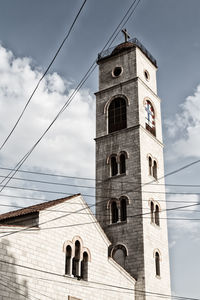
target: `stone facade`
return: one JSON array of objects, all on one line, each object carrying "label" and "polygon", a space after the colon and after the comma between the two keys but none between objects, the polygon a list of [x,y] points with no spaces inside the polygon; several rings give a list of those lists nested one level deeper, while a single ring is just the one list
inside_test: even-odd
[{"label": "stone facade", "polygon": [[[96,94],[96,183],[97,219],[114,246],[119,245],[124,245],[128,253],[125,259],[125,268],[136,280],[136,300],[151,299],[157,299],[156,295],[146,297],[145,292],[160,293],[170,295],[170,280],[167,227],[165,208],[165,194],[164,180],[160,179],[164,174],[160,100],[157,95],[156,74],[157,68],[137,46],[129,49],[124,49],[116,54],[104,58],[98,61],[99,67],[99,90]],[[127,118],[127,128],[108,133],[108,111],[110,103],[117,97],[121,97],[126,100]],[[123,196],[127,196],[127,221],[113,223],[111,219],[111,211],[110,200],[117,199]],[[126,165],[126,173],[111,176],[110,155],[117,155],[123,151],[127,152]],[[145,103],[147,99],[151,102],[155,113],[155,121],[156,137],[146,129]],[[160,212],[160,227],[151,221],[150,207],[151,199],[158,205]],[[158,181],[149,174],[149,167],[148,154],[157,162]],[[155,252],[159,253],[160,261],[160,276],[156,276],[155,263]],[[121,72],[120,76],[113,76],[113,71],[116,67],[121,67]],[[151,185],[143,185],[153,180]]]},{"label": "stone facade", "polygon": [[[130,300],[134,299],[134,292],[135,280],[113,260],[108,257],[108,249],[110,242],[81,196],[77,196],[64,202],[39,212],[39,227],[30,228],[29,230],[22,230],[26,227],[21,226],[1,225],[0,258],[0,300],[7,300],[36,299],[45,300],[49,299],[60,300],[68,299],[87,300],[104,300],[108,299],[112,300]],[[76,239],[80,240],[85,249],[89,249],[90,257],[88,264],[88,280],[78,279],[72,276],[65,275],[65,244]],[[14,234],[5,235],[18,230],[22,231]]]}]

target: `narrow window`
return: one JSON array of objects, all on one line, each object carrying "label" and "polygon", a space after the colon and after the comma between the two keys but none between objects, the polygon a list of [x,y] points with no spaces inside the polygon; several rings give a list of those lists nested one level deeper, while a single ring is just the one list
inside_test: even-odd
[{"label": "narrow window", "polygon": [[118,174],[118,166],[117,161],[115,156],[112,156],[111,159],[111,176],[114,176]]},{"label": "narrow window", "polygon": [[126,221],[127,217],[127,202],[125,198],[122,198],[120,202],[120,207],[121,217],[121,221]]},{"label": "narrow window", "polygon": [[152,175],[152,159],[149,155],[149,175]]},{"label": "narrow window", "polygon": [[118,221],[119,216],[118,215],[118,209],[117,204],[114,200],[111,205],[111,217],[112,223],[117,223]]},{"label": "narrow window", "polygon": [[120,156],[120,174],[122,174],[126,173],[126,159],[125,154],[122,153]]},{"label": "narrow window", "polygon": [[84,280],[88,280],[88,256],[87,252],[84,252],[83,255],[83,259],[81,263],[81,278]]},{"label": "narrow window", "polygon": [[151,202],[151,221],[153,224],[154,220],[154,204],[152,200]]},{"label": "narrow window", "polygon": [[121,98],[115,98],[110,104],[108,111],[108,131],[109,133],[123,129],[127,127],[126,107],[126,103],[125,99]]},{"label": "narrow window", "polygon": [[160,278],[160,257],[158,252],[156,252],[155,255],[155,262],[156,272],[156,276],[159,276]]},{"label": "narrow window", "polygon": [[157,181],[157,164],[155,160],[154,159],[153,168],[153,176]]},{"label": "narrow window", "polygon": [[150,101],[148,100],[146,100],[145,105],[146,115],[145,119],[146,125],[146,129],[150,132],[155,136],[156,136],[155,123],[155,115],[153,107]]},{"label": "narrow window", "polygon": [[155,224],[159,226],[160,226],[159,213],[159,207],[160,206],[156,205],[155,210]]},{"label": "narrow window", "polygon": [[67,275],[71,275],[72,273],[72,250],[71,246],[68,245],[66,248],[66,254],[65,269],[65,274]]},{"label": "narrow window", "polygon": [[74,276],[75,277],[80,277],[80,242],[77,240],[75,243],[75,257],[73,258],[72,267],[72,273]]}]

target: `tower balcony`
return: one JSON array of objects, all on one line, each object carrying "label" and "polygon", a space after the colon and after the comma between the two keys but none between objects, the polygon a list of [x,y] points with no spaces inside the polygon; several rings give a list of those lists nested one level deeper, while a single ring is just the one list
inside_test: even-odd
[{"label": "tower balcony", "polygon": [[99,53],[98,56],[97,62],[106,58],[108,58],[114,55],[116,55],[122,52],[123,51],[130,49],[134,47],[138,47],[143,53],[152,63],[157,69],[157,62],[156,60],[151,54],[143,45],[137,38],[132,38],[134,39],[131,39],[127,42],[122,43],[117,46],[112,47],[105,50]]}]

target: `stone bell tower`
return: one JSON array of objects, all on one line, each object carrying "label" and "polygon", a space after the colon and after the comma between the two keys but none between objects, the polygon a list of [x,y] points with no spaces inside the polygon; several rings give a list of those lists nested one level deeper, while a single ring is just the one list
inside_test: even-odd
[{"label": "stone bell tower", "polygon": [[97,218],[112,244],[108,254],[114,259],[136,279],[136,300],[153,299],[158,299],[158,294],[171,294],[166,213],[165,193],[162,133],[161,122],[160,99],[157,95],[156,77],[157,65],[156,61],[147,50],[136,38],[128,41],[126,36],[125,42],[111,49],[99,54],[97,62],[99,66],[99,90],[96,94],[96,212]]}]

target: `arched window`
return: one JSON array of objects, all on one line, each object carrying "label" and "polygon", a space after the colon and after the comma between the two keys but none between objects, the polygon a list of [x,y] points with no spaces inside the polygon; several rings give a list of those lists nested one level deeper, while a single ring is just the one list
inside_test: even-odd
[{"label": "arched window", "polygon": [[116,156],[112,156],[111,159],[111,176],[114,176],[118,174],[118,167],[117,160]]},{"label": "arched window", "polygon": [[115,246],[111,253],[112,253],[112,258],[120,265],[124,268],[125,268],[125,264],[127,253],[127,251],[124,245],[121,245],[119,244]]},{"label": "arched window", "polygon": [[160,278],[160,256],[158,252],[156,252],[155,255],[155,264],[156,272],[156,276],[159,276]]},{"label": "arched window", "polygon": [[159,207],[157,204],[155,207],[155,224],[159,226],[160,226],[159,213]]},{"label": "arched window", "polygon": [[117,223],[119,219],[118,213],[118,209],[116,201],[113,201],[111,204],[111,217],[112,223]]},{"label": "arched window", "polygon": [[151,204],[151,221],[153,224],[154,220],[154,204],[152,200],[150,206]]},{"label": "arched window", "polygon": [[154,159],[153,168],[153,176],[157,181],[157,164],[155,160]]},{"label": "arched window", "polygon": [[84,280],[88,280],[88,254],[85,250],[85,252],[83,252],[83,259],[81,263],[81,278]]},{"label": "arched window", "polygon": [[152,175],[152,159],[149,155],[148,162],[149,160],[149,175]]},{"label": "arched window", "polygon": [[115,98],[110,104],[108,111],[108,131],[109,133],[123,129],[127,127],[126,107],[126,100],[122,98],[118,97],[120,98]]},{"label": "arched window", "polygon": [[81,272],[80,267],[80,242],[77,240],[75,243],[75,257],[73,258],[72,267],[72,273],[74,276],[75,277],[80,277],[81,273],[80,270]]},{"label": "arched window", "polygon": [[120,202],[120,207],[121,217],[121,221],[126,221],[127,217],[127,202],[125,198],[122,198]]},{"label": "arched window", "polygon": [[72,249],[70,245],[69,244],[66,248],[66,254],[65,269],[65,274],[67,275],[71,275],[72,273]]},{"label": "arched window", "polygon": [[146,100],[145,103],[146,116],[145,119],[146,125],[146,129],[150,132],[155,136],[156,136],[155,125],[155,114],[154,109],[150,101],[148,100]]},{"label": "arched window", "polygon": [[120,174],[122,174],[126,173],[126,158],[124,153],[123,152],[120,156]]}]

